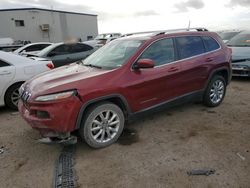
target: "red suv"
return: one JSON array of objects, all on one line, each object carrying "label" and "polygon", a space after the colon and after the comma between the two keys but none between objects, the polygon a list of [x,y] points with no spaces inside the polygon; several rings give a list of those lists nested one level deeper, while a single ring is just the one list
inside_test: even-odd
[{"label": "red suv", "polygon": [[77,130],[88,145],[94,148],[99,148],[107,146],[115,142],[121,134],[126,121],[145,112],[151,112],[162,107],[168,107],[181,102],[192,101],[203,101],[206,106],[213,107],[218,106],[225,96],[226,88],[231,79],[231,51],[221,40],[217,34],[203,29],[198,29],[194,31],[172,32],[164,31],[133,35],[114,40],[98,50],[85,60],[41,74],[23,84],[20,89],[21,99],[18,106],[21,115],[33,128],[39,130],[42,136],[46,138],[66,139],[70,137],[70,133]]}]

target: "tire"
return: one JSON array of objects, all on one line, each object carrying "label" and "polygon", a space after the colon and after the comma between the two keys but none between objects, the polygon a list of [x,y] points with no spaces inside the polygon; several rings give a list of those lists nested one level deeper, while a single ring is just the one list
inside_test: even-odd
[{"label": "tire", "polygon": [[123,112],[118,106],[112,103],[106,102],[104,103],[100,103],[93,106],[89,109],[84,117],[84,119],[83,123],[80,128],[80,134],[82,138],[90,147],[95,148],[101,148],[106,147],[116,142],[123,130],[125,122],[125,120]]},{"label": "tire", "polygon": [[5,104],[10,108],[14,110],[17,110],[18,109],[17,105],[18,105],[19,96],[19,92],[18,90],[22,84],[23,83],[18,83],[16,84],[15,84],[9,87],[6,92],[5,95]]},{"label": "tire", "polygon": [[204,104],[209,107],[215,107],[219,105],[220,105],[224,98],[226,91],[226,83],[224,77],[219,75],[214,75],[216,76],[213,76],[208,85],[205,91],[203,99]]}]

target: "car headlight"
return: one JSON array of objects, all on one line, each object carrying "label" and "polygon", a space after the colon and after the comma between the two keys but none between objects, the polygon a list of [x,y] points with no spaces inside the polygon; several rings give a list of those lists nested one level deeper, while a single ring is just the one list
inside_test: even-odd
[{"label": "car headlight", "polygon": [[74,95],[76,95],[76,91],[74,90],[72,91],[68,91],[52,94],[48,95],[40,96],[35,99],[35,101],[40,102],[44,102],[48,101],[57,100],[68,98]]}]

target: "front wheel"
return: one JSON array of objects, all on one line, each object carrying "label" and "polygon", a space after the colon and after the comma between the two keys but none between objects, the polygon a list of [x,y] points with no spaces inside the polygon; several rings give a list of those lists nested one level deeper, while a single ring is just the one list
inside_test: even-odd
[{"label": "front wheel", "polygon": [[203,100],[205,105],[211,107],[215,107],[219,105],[223,101],[226,91],[226,85],[224,77],[223,77],[219,75],[215,75],[210,81],[208,85],[204,95],[204,99]]},{"label": "front wheel", "polygon": [[5,99],[5,104],[9,107],[15,110],[17,110],[18,103],[19,97],[20,99],[19,93],[19,89],[22,84],[20,83],[16,83],[18,84],[15,84],[8,88],[7,92],[6,90]]},{"label": "front wheel", "polygon": [[112,103],[103,103],[95,105],[89,109],[85,116],[84,123],[81,127],[80,130],[80,134],[81,136],[90,147],[97,148],[102,148],[110,145],[117,141],[123,130],[124,126],[124,115],[121,109],[116,105]]}]

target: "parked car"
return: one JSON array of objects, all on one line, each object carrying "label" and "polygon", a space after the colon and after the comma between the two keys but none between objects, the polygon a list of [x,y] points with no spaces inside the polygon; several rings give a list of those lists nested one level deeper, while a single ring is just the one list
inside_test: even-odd
[{"label": "parked car", "polygon": [[21,97],[19,104],[19,111],[23,118],[35,129],[39,130],[44,138],[70,139],[70,133],[77,130],[88,145],[94,148],[102,148],[115,142],[123,131],[125,121],[147,112],[151,112],[163,107],[168,107],[182,102],[200,100],[210,107],[215,107],[221,104],[225,95],[227,86],[231,79],[231,50],[227,47],[216,33],[204,31],[199,28],[199,32],[162,32],[149,35],[124,37],[114,40],[98,50],[83,61],[48,72],[26,82],[20,89]]},{"label": "parked car", "polygon": [[53,63],[55,67],[59,67],[65,65],[84,59],[91,54],[96,50],[95,48],[89,45],[82,43],[78,42],[80,43],[56,43],[49,46],[44,49],[38,53],[36,54],[28,54],[27,58],[28,57],[29,57],[34,60],[41,61],[51,60]]},{"label": "parked car", "polygon": [[6,105],[11,108],[13,109],[17,109],[17,105],[19,97],[19,92],[18,90],[21,85],[22,84],[27,80],[38,74],[51,69],[53,68],[53,64],[49,61],[45,62],[38,62],[21,56],[6,52],[0,51],[0,106]]},{"label": "parked car", "polygon": [[99,48],[106,44],[107,43],[120,37],[121,37],[121,33],[103,33],[105,34],[100,34],[93,40],[85,41],[84,43],[88,44],[92,46],[98,47]]},{"label": "parked car", "polygon": [[250,77],[250,31],[244,31],[242,32],[231,39],[227,44],[232,50],[232,70],[233,76]]},{"label": "parked car", "polygon": [[233,30],[231,31],[226,31],[218,32],[219,36],[220,36],[224,43],[226,43],[235,36],[241,32],[242,31]]},{"label": "parked car", "polygon": [[26,56],[29,54],[35,55],[36,54],[45,48],[51,45],[53,43],[45,42],[41,42],[37,43],[31,43],[19,48],[12,53],[19,55]]},{"label": "parked car", "polygon": [[[18,41],[14,41],[13,43],[0,44],[0,50],[8,52],[12,52],[21,47],[30,43],[32,42],[24,40],[16,40]],[[5,41],[6,43],[6,39],[10,42],[11,40],[11,38],[7,38],[5,39],[3,39],[2,42]],[[1,43],[1,39],[0,41]]]}]

